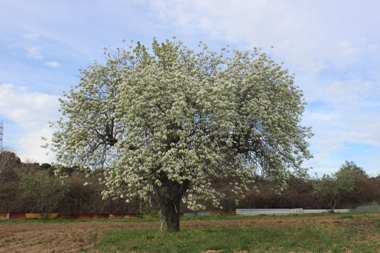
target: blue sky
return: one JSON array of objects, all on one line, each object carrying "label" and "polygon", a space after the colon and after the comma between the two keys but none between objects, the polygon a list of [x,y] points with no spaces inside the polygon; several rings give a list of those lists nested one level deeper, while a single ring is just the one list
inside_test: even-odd
[{"label": "blue sky", "polygon": [[79,69],[90,65],[96,60],[104,62],[103,47],[122,47],[124,38],[127,42],[134,40],[149,46],[155,36],[160,41],[176,36],[189,47],[195,47],[199,41],[206,42],[210,48],[217,51],[229,44],[234,49],[245,50],[260,47],[278,62],[285,62],[284,66],[296,76],[295,83],[303,90],[307,104],[302,125],[311,126],[315,135],[309,142],[314,158],[306,162],[304,166],[311,167],[310,175],[336,172],[346,160],[353,161],[373,177],[380,174],[380,17],[380,0],[333,0],[304,1],[298,0],[193,0],[189,1],[155,0],[68,0],[64,1],[50,0],[0,0],[0,119],[4,125],[3,145],[15,151],[23,161],[54,162],[54,155],[39,147],[43,144],[41,136],[51,137],[52,130],[47,122],[57,120],[60,115],[58,98],[78,82]]}]

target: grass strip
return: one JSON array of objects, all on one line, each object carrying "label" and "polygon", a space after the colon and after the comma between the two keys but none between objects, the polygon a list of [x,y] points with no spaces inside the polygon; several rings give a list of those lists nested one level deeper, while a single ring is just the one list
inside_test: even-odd
[{"label": "grass strip", "polygon": [[188,228],[182,229],[180,233],[176,233],[160,232],[155,229],[121,230],[119,229],[105,231],[96,248],[100,252],[172,252],[197,253],[209,250],[216,250],[222,252],[244,251],[251,252],[341,252],[348,250],[352,250],[355,252],[376,252],[378,246],[376,240],[363,242],[368,234],[363,233],[359,238],[357,228],[338,227],[320,224],[322,225],[312,226],[294,227],[290,226],[280,227],[254,227],[232,228]]}]

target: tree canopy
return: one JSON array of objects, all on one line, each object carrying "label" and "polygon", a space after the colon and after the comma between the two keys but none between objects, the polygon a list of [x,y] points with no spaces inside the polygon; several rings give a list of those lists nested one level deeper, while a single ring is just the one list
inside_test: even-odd
[{"label": "tree canopy", "polygon": [[313,182],[314,191],[320,195],[324,203],[325,207],[329,209],[331,213],[335,211],[334,210],[340,198],[353,192],[354,188],[354,182],[347,173],[337,173],[330,175],[324,174],[322,178],[318,180]]},{"label": "tree canopy", "polygon": [[294,84],[294,77],[264,53],[257,49],[250,52],[222,49],[220,53],[210,51],[204,43],[199,43],[197,50],[191,50],[178,41],[166,40],[163,44],[154,39],[150,49],[138,42],[126,48],[105,49],[106,64],[96,63],[81,71],[80,83],[60,100],[62,116],[56,124],[57,128],[53,136],[52,142],[58,161],[69,166],[77,166],[104,170],[104,182],[109,190],[103,192],[104,197],[117,196],[129,200],[134,197],[145,199],[151,194],[157,194],[166,217],[169,231],[179,231],[179,204],[182,199],[191,209],[203,209],[203,200],[209,200],[217,207],[221,207],[219,201],[221,195],[211,186],[211,178],[230,178],[231,191],[240,196],[246,190],[254,174],[264,175],[274,181],[280,190],[286,186],[286,179],[292,174],[304,175],[306,171],[302,166],[302,161],[311,157],[306,139],[312,136],[310,128],[301,125],[301,118],[305,104],[301,90]]},{"label": "tree canopy", "polygon": [[367,178],[368,178],[368,176],[364,169],[357,165],[356,164],[355,162],[351,161],[345,161],[345,163],[341,165],[339,171],[335,173],[338,174],[336,175],[347,173],[352,175],[353,176],[361,176]]}]

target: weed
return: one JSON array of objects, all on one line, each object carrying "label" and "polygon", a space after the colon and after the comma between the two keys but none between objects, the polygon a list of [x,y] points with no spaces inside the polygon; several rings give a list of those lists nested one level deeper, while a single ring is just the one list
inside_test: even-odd
[{"label": "weed", "polygon": [[40,244],[44,242],[46,239],[46,238],[47,237],[43,236],[38,239],[38,243],[40,243]]},{"label": "weed", "polygon": [[339,218],[344,219],[353,219],[355,218],[351,215],[343,215]]}]

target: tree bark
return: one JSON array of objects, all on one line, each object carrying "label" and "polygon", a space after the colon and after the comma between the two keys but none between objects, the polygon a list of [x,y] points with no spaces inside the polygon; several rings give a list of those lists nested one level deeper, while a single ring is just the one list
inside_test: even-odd
[{"label": "tree bark", "polygon": [[172,202],[166,202],[164,212],[167,225],[167,228],[168,232],[179,232],[180,230],[180,216],[179,207],[180,201],[174,201]]},{"label": "tree bark", "polygon": [[162,185],[157,189],[157,193],[159,197],[161,209],[166,220],[167,228],[168,232],[180,232],[180,202],[182,198],[189,186],[189,182],[183,182],[181,185],[180,183],[167,179],[162,181]]}]

